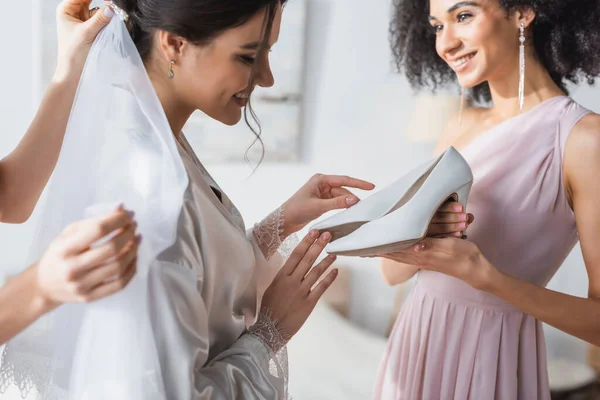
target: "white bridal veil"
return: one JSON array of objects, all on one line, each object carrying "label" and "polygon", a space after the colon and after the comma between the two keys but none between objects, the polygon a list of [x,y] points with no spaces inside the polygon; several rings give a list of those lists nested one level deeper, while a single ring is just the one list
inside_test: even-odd
[{"label": "white bridal veil", "polygon": [[113,209],[120,203],[134,212],[139,232],[143,237],[138,256],[138,273],[125,290],[104,300],[87,305],[66,305],[46,316],[8,344],[3,354],[0,372],[0,393],[15,384],[24,395],[34,387],[47,399],[100,400],[166,400],[147,308],[147,274],[159,253],[173,244],[188,179],[168,122],[136,48],[122,20],[123,14],[117,13],[122,18],[114,18],[97,38],[90,52],[74,103],[58,165],[47,190],[47,202],[42,213],[30,256],[32,261],[38,260],[52,240],[71,222]]}]

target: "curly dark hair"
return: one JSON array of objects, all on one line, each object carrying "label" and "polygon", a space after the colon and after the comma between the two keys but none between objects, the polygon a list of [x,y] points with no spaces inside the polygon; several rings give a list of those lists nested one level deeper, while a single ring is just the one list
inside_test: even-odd
[{"label": "curly dark hair", "polygon": [[[548,71],[550,76],[559,87],[566,92],[566,83],[571,82],[576,84],[584,80],[591,85],[596,77],[600,76],[600,0],[497,0],[507,14],[520,8],[530,8],[537,14],[531,25],[533,44],[537,56]],[[390,28],[390,37],[392,49],[398,71],[405,74],[410,84],[415,90],[430,89],[435,92],[438,88],[456,82],[456,76],[452,69],[437,55],[435,47],[436,36],[428,20],[430,4],[429,0],[394,0],[394,13]],[[477,102],[490,102],[491,96],[487,82],[483,82],[470,90],[469,97]]]}]

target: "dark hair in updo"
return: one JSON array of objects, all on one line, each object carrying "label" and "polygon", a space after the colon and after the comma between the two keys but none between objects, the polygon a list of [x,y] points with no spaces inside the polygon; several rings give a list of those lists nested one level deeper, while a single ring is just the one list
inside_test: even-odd
[{"label": "dark hair in updo", "polygon": [[[518,9],[529,8],[537,14],[531,25],[533,44],[537,56],[548,71],[554,82],[565,92],[567,82],[578,83],[583,80],[592,85],[596,77],[600,76],[600,2],[596,0],[497,0],[507,14]],[[405,74],[412,87],[417,90],[428,88],[434,90],[441,86],[456,82],[456,76],[452,69],[437,55],[435,46],[436,36],[428,20],[430,4],[429,0],[394,0],[394,14],[390,29],[390,36],[393,53],[398,71]],[[489,85],[485,82],[473,88],[470,95],[475,101],[486,102],[491,100]]]},{"label": "dark hair in updo", "polygon": [[[133,40],[143,61],[147,61],[153,46],[153,33],[157,30],[163,30],[182,37],[192,43],[199,45],[207,44],[220,34],[229,29],[241,26],[259,12],[266,10],[261,42],[258,52],[260,56],[266,50],[278,4],[283,6],[287,0],[114,0],[115,4],[121,8],[129,14],[128,26]],[[244,119],[256,137],[253,145],[258,141],[262,145],[260,123],[250,104],[250,98],[244,110]],[[250,79],[252,84],[255,78],[256,62]],[[250,123],[248,113],[256,125],[257,130]],[[261,161],[264,157],[264,146],[262,150]]]}]

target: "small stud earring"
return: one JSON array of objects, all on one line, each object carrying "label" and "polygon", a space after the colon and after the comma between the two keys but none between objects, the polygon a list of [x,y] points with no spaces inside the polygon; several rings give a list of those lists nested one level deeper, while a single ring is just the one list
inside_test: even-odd
[{"label": "small stud earring", "polygon": [[175,66],[175,61],[173,60],[170,61],[169,71],[168,75],[169,79],[173,79],[175,75],[173,69],[174,64]]}]

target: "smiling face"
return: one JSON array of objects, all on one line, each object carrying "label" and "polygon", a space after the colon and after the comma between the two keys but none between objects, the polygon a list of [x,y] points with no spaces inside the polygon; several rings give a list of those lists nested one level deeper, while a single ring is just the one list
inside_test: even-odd
[{"label": "smiling face", "polygon": [[[247,104],[249,96],[257,85],[263,87],[271,87],[274,83],[269,61],[269,50],[278,39],[281,23],[282,7],[278,6],[275,15],[270,36],[267,40],[267,50],[259,53],[259,47],[263,37],[263,27],[266,11],[262,10],[242,25],[225,31],[205,45],[183,44],[175,67],[175,78],[172,82],[173,96],[187,108],[201,111],[211,117],[227,125],[234,125],[240,121],[243,109]],[[249,83],[254,72],[253,83]]]},{"label": "smiling face", "polygon": [[436,50],[438,54],[455,72],[461,87],[471,88],[483,82],[497,79],[503,76],[512,76],[515,70],[519,68],[519,22],[517,13],[509,14],[502,8],[497,0],[456,1],[457,0],[430,0],[430,23],[436,33]]}]

